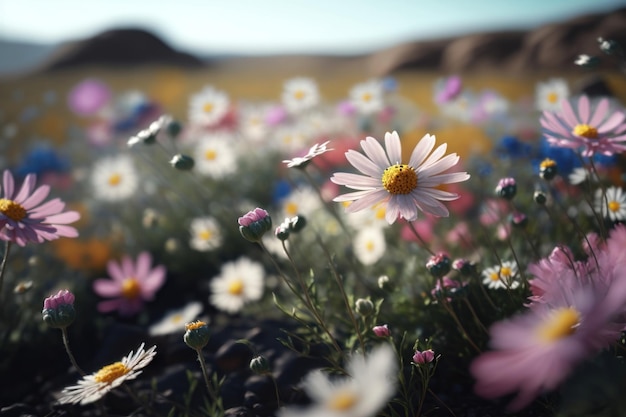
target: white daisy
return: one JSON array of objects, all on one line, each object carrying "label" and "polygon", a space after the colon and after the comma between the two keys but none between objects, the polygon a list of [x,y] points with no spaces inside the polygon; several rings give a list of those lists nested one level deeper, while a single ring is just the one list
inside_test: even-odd
[{"label": "white daisy", "polygon": [[190,232],[191,236],[190,243],[191,248],[198,251],[209,251],[217,248],[221,246],[223,239],[221,229],[216,219],[212,217],[201,217],[192,219],[190,226]]},{"label": "white daisy", "polygon": [[285,107],[290,113],[295,114],[301,113],[302,111],[315,107],[319,102],[319,93],[317,84],[313,79],[302,77],[298,77],[286,81],[283,86],[282,102]]},{"label": "white daisy", "polygon": [[393,349],[387,344],[382,344],[377,347],[366,357],[357,354],[350,359],[346,368],[350,376],[345,378],[331,379],[320,370],[313,371],[306,376],[302,386],[314,403],[306,408],[298,407],[289,407],[280,409],[277,414],[280,417],[366,417],[375,416],[387,403],[396,391],[398,367]]},{"label": "white daisy", "polygon": [[353,239],[353,250],[358,260],[365,265],[371,265],[377,262],[384,254],[386,250],[386,243],[384,234],[382,229],[378,227],[368,227],[360,230]]},{"label": "white daisy", "polygon": [[599,180],[596,174],[583,167],[576,168],[569,174],[568,178],[570,183],[574,185],[578,185],[584,182],[589,179],[591,181],[596,182]]},{"label": "white daisy", "polygon": [[156,345],[146,351],[144,349],[144,343],[142,343],[135,354],[132,351],[119,362],[105,366],[93,374],[84,376],[76,385],[67,387],[61,392],[61,396],[58,401],[60,403],[74,403],[87,404],[98,400],[111,390],[119,386],[125,381],[135,379],[142,372],[141,369],[147,366],[153,359],[156,354]]},{"label": "white daisy", "polygon": [[189,303],[181,308],[168,312],[160,321],[150,325],[149,332],[151,336],[164,335],[184,331],[186,323],[196,320],[202,311],[203,310],[202,303],[195,301]]},{"label": "white daisy", "polygon": [[283,160],[282,162],[287,164],[289,168],[295,167],[297,168],[306,166],[310,160],[317,156],[324,154],[326,152],[333,150],[332,148],[327,149],[326,145],[330,142],[328,141],[321,144],[316,144],[310,148],[306,155],[299,157],[294,158],[290,160]]},{"label": "white daisy", "polygon": [[604,194],[602,189],[597,189],[595,197],[595,209],[602,213],[603,217],[608,218],[612,221],[621,221],[626,219],[626,195],[621,187],[608,187],[605,194]]},{"label": "white daisy", "polygon": [[258,142],[262,140],[266,137],[270,130],[265,120],[265,114],[267,110],[266,106],[244,104],[239,108],[238,115],[238,127],[241,134],[244,138],[254,142]]},{"label": "white daisy", "polygon": [[364,114],[370,114],[375,113],[383,109],[384,103],[384,90],[382,82],[379,80],[369,80],[369,81],[355,85],[349,92],[350,101],[359,113]]},{"label": "white daisy", "polygon": [[367,209],[349,213],[345,213],[346,222],[355,230],[360,230],[361,228],[374,227],[382,228],[388,226],[388,222],[386,220],[386,212],[384,204],[377,204]]},{"label": "white daisy", "polygon": [[220,310],[230,313],[235,313],[241,310],[247,302],[258,300],[262,297],[264,286],[264,270],[261,264],[244,257],[235,261],[227,263],[223,265],[220,274],[212,279],[210,285],[212,293],[210,300],[213,305]]},{"label": "white daisy", "polygon": [[291,125],[281,127],[274,132],[272,136],[272,147],[290,153],[299,150],[306,146],[309,139],[306,130],[299,126]]},{"label": "white daisy", "polygon": [[535,98],[535,105],[538,111],[561,111],[561,101],[569,98],[570,94],[567,82],[563,79],[558,78],[554,78],[544,82],[540,82],[536,85]]},{"label": "white daisy", "polygon": [[137,191],[139,180],[133,161],[129,155],[119,155],[118,156],[106,157],[99,160],[94,165],[91,176],[91,180],[92,188],[97,199],[109,201],[119,201],[124,200],[134,195]]},{"label": "white daisy", "polygon": [[216,179],[220,179],[233,173],[237,170],[236,161],[237,157],[231,136],[219,133],[203,137],[197,143],[194,156],[195,164],[195,170],[201,174]]},{"label": "white daisy", "polygon": [[520,283],[517,276],[517,267],[516,263],[509,261],[504,261],[501,265],[497,265],[487,268],[482,272],[483,278],[483,284],[488,286],[491,289],[507,288],[514,289],[519,287]]},{"label": "white daisy", "polygon": [[227,113],[229,108],[230,102],[228,95],[224,92],[217,89],[211,86],[205,86],[200,92],[193,95],[190,100],[189,119],[192,124],[198,124],[204,126],[213,126],[219,123]]},{"label": "white daisy", "polygon": [[281,217],[285,217],[290,218],[299,215],[307,217],[322,206],[321,201],[316,191],[312,187],[304,186],[294,190],[286,197],[281,202]]}]

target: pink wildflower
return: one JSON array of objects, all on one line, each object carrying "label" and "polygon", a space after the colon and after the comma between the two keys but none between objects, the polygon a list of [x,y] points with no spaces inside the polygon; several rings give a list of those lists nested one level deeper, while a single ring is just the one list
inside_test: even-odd
[{"label": "pink wildflower", "polygon": [[383,324],[385,325],[374,326],[372,330],[377,337],[387,337],[391,334],[387,324]]},{"label": "pink wildflower", "polygon": [[421,365],[429,363],[433,361],[434,359],[434,352],[431,348],[427,350],[423,351],[416,351],[412,358],[414,363]]},{"label": "pink wildflower", "polygon": [[57,198],[41,204],[48,195],[50,190],[49,185],[42,185],[35,189],[36,179],[36,174],[28,174],[18,192],[16,192],[15,181],[10,171],[5,170],[3,175],[4,197],[0,199],[0,239],[16,243],[21,246],[31,242],[41,243],[48,240],[54,240],[60,237],[78,237],[77,229],[66,225],[80,219],[80,213],[73,211],[62,212],[66,204]]},{"label": "pink wildflower", "polygon": [[143,252],[138,255],[136,263],[129,257],[125,255],[120,264],[112,259],[106,266],[111,279],[98,279],[93,282],[93,290],[100,296],[114,299],[102,301],[98,305],[98,310],[104,313],[118,310],[121,315],[126,316],[134,315],[142,309],[144,302],[152,300],[155,294],[165,281],[166,272],[165,267],[161,265],[151,268],[152,259],[149,253]]},{"label": "pink wildflower", "polygon": [[590,157],[597,153],[609,156],[626,150],[626,113],[618,111],[609,112],[609,99],[603,98],[596,104],[593,113],[589,98],[584,95],[578,99],[576,112],[569,101],[563,99],[561,112],[556,113],[544,110],[541,120],[548,142],[555,146],[574,149],[582,148],[582,156]]}]

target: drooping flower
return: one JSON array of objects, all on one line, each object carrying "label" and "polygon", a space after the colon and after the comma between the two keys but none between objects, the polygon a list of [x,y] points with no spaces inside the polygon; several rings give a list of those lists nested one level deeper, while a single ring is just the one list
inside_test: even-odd
[{"label": "drooping flower", "polygon": [[595,198],[595,209],[602,214],[603,217],[608,218],[612,221],[620,221],[626,219],[626,195],[622,188],[612,186],[605,190],[599,189],[596,191]]},{"label": "drooping flower", "polygon": [[378,227],[366,227],[358,231],[353,240],[353,249],[356,257],[363,265],[372,265],[382,258],[387,248],[384,234],[382,229]]},{"label": "drooping flower", "polygon": [[185,328],[185,324],[197,319],[203,309],[201,302],[194,301],[178,309],[167,312],[161,320],[151,325],[149,329],[149,334],[155,336],[160,335],[164,335],[183,331]]},{"label": "drooping flower", "polygon": [[264,286],[264,270],[262,265],[247,258],[243,257],[235,261],[229,262],[222,266],[220,274],[212,279],[210,284],[211,292],[210,301],[216,308],[229,313],[235,313],[241,310],[246,303],[258,300],[262,297]]},{"label": "drooping flower", "polygon": [[369,353],[367,357],[356,355],[351,357],[346,367],[349,377],[332,380],[319,369],[308,374],[303,383],[303,387],[314,403],[307,408],[297,407],[290,407],[279,409],[277,416],[285,417],[372,417],[383,408],[396,391],[397,375],[397,365],[392,348],[387,344],[382,344]]},{"label": "drooping flower", "polygon": [[293,168],[291,167],[300,168],[305,168],[311,160],[317,156],[321,155],[333,149],[327,149],[326,145],[330,142],[328,141],[320,144],[316,144],[310,148],[306,155],[300,157],[296,157],[290,160],[283,160],[282,162],[286,164],[288,168]]},{"label": "drooping flower", "polygon": [[211,86],[206,86],[199,92],[193,95],[190,100],[189,115],[190,122],[201,126],[210,127],[217,125],[226,115],[228,111],[230,103],[229,97],[226,93]]},{"label": "drooping flower", "polygon": [[135,195],[139,184],[139,177],[132,159],[129,155],[119,155],[117,156],[104,157],[95,163],[91,176],[91,183],[95,198],[111,202],[118,202]]},{"label": "drooping flower", "polygon": [[365,155],[353,150],[346,152],[346,157],[351,164],[365,175],[346,173],[335,173],[330,181],[359,191],[338,196],[333,200],[338,202],[353,201],[346,209],[347,213],[358,211],[382,202],[386,207],[385,217],[390,225],[400,217],[413,222],[418,218],[418,210],[441,217],[447,217],[450,211],[439,201],[449,201],[457,199],[459,195],[438,189],[441,185],[465,181],[471,177],[465,172],[442,173],[458,163],[459,158],[455,153],[442,157],[447,149],[447,144],[442,144],[431,153],[435,144],[435,137],[426,133],[413,150],[408,164],[401,164],[401,145],[399,135],[395,132],[385,134],[385,150],[374,137],[368,137],[360,142]]},{"label": "drooping flower", "polygon": [[128,256],[124,256],[120,263],[113,260],[108,262],[107,269],[110,279],[98,279],[93,282],[93,290],[99,295],[106,298],[113,298],[98,303],[98,310],[104,313],[118,310],[121,315],[126,316],[134,315],[142,309],[145,301],[151,301],[165,281],[166,275],[166,270],[164,266],[158,265],[152,268],[152,258],[148,252],[142,252],[137,256],[136,263]]},{"label": "drooping flower", "polygon": [[590,157],[596,154],[601,154],[609,156],[626,150],[626,114],[619,110],[609,111],[609,101],[606,97],[602,99],[592,108],[589,97],[583,95],[578,99],[576,111],[568,100],[562,101],[561,111],[557,112],[544,111],[541,120],[548,142],[554,146],[575,149],[582,149],[582,156]]},{"label": "drooping flower", "polygon": [[297,77],[286,81],[283,86],[282,101],[283,105],[290,113],[297,114],[303,111],[311,108],[315,106],[319,103],[319,93],[317,85],[313,79],[302,77]]},{"label": "drooping flower", "polygon": [[518,272],[516,263],[511,261],[503,261],[501,264],[486,268],[482,273],[483,277],[483,284],[487,285],[490,289],[508,288],[513,289],[519,287],[520,283],[517,277],[517,272]]},{"label": "drooping flower", "polygon": [[562,101],[568,99],[570,94],[568,85],[566,80],[558,78],[553,78],[544,82],[540,82],[536,85],[535,94],[535,107],[540,111],[557,111],[561,110],[561,105]]},{"label": "drooping flower", "polygon": [[156,345],[145,351],[143,342],[139,347],[136,352],[132,351],[120,361],[103,367],[95,373],[85,376],[74,385],[64,388],[58,402],[64,404],[70,403],[77,404],[87,404],[98,400],[111,390],[119,386],[124,382],[129,380],[136,379],[138,375],[142,373],[142,369],[146,367],[153,359],[156,354]]},{"label": "drooping flower", "polygon": [[223,239],[221,229],[217,220],[213,217],[199,217],[191,220],[190,229],[191,238],[189,243],[191,248],[198,251],[209,251],[220,247]]},{"label": "drooping flower", "polygon": [[48,195],[51,187],[45,184],[35,188],[37,179],[35,174],[28,174],[18,191],[11,171],[5,170],[3,176],[3,184],[4,194],[0,201],[0,239],[16,243],[20,246],[25,246],[28,242],[41,243],[57,239],[61,237],[78,237],[77,229],[67,225],[76,221],[80,218],[80,213],[73,211],[63,211],[66,205],[58,198],[42,203]]}]

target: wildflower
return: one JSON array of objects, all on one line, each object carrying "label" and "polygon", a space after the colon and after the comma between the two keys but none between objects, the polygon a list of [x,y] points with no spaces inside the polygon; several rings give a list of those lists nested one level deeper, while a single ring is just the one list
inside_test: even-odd
[{"label": "wildflower", "polygon": [[98,311],[104,313],[118,310],[121,315],[126,316],[134,315],[142,309],[144,302],[152,300],[158,290],[163,285],[166,275],[165,267],[161,265],[151,268],[152,258],[148,252],[143,252],[138,255],[135,263],[129,256],[125,256],[120,263],[112,260],[107,263],[107,270],[111,279],[98,279],[93,282],[93,290],[100,296],[114,299],[102,301],[98,304]]},{"label": "wildflower", "polygon": [[319,196],[313,188],[308,186],[303,186],[294,190],[281,200],[280,204],[282,209],[282,214],[286,217],[293,217],[301,215],[309,216],[323,205],[319,197]]},{"label": "wildflower", "polygon": [[276,228],[274,233],[277,238],[282,241],[284,241],[288,239],[290,232],[288,223],[283,222],[278,226]]},{"label": "wildflower", "polygon": [[283,87],[282,102],[286,109],[291,113],[296,114],[316,106],[319,102],[319,93],[317,85],[313,79],[302,77],[298,77],[286,81]]},{"label": "wildflower", "polygon": [[70,325],[75,320],[76,314],[73,303],[75,299],[74,294],[67,290],[59,290],[56,294],[46,298],[44,302],[42,314],[44,322],[53,328],[64,328]]},{"label": "wildflower", "polygon": [[528,218],[524,213],[516,211],[517,212],[513,212],[510,216],[510,222],[512,226],[520,228],[524,228],[527,224],[528,222]]},{"label": "wildflower", "polygon": [[247,240],[253,242],[259,242],[267,231],[271,229],[272,224],[272,220],[268,212],[258,207],[238,219],[240,234]]},{"label": "wildflower", "polygon": [[195,320],[202,311],[202,303],[198,302],[191,302],[183,307],[169,312],[159,321],[151,325],[149,329],[149,333],[154,336],[170,334],[181,331],[184,328],[184,324]]},{"label": "wildflower", "polygon": [[449,102],[455,99],[462,91],[463,84],[462,83],[462,79],[458,76],[454,75],[437,81],[435,88],[436,90],[435,99],[436,103],[440,104],[444,104]]},{"label": "wildflower", "polygon": [[128,147],[132,147],[138,144],[142,144],[149,145],[154,144],[158,135],[162,129],[170,123],[172,117],[163,115],[157,120],[151,123],[147,128],[142,130],[135,135],[130,138],[127,143]]},{"label": "wildflower", "polygon": [[367,316],[371,315],[374,311],[374,305],[371,300],[362,298],[360,298],[356,300],[355,304],[355,308],[356,312],[362,316]]},{"label": "wildflower", "polygon": [[535,107],[541,111],[559,111],[561,108],[561,104],[564,99],[568,99],[570,94],[568,85],[566,80],[557,78],[553,78],[545,82],[539,82],[536,87],[535,94]]},{"label": "wildflower", "polygon": [[235,313],[241,310],[247,302],[259,300],[263,296],[264,278],[264,271],[262,265],[247,258],[242,257],[235,261],[229,262],[223,265],[220,274],[212,279],[210,285],[212,293],[210,300],[213,305],[220,310],[230,313]]},{"label": "wildflower", "polygon": [[14,179],[10,171],[5,170],[3,176],[4,195],[0,200],[0,239],[16,243],[20,246],[25,246],[27,242],[40,243],[57,239],[61,237],[77,237],[78,233],[75,228],[67,225],[78,220],[81,216],[77,211],[64,211],[65,205],[60,199],[56,198],[42,204],[43,200],[48,196],[50,188],[47,184],[35,188],[36,180],[36,174],[28,174],[17,192]]},{"label": "wildflower", "polygon": [[441,278],[449,272],[451,268],[451,261],[446,253],[441,252],[437,254],[432,256],[431,256],[426,264],[426,267],[431,274],[436,278]]},{"label": "wildflower", "polygon": [[549,181],[553,179],[557,175],[558,171],[558,166],[557,162],[551,159],[547,158],[540,163],[540,170],[539,174],[542,179]]},{"label": "wildflower", "polygon": [[249,366],[250,370],[256,374],[261,375],[268,374],[270,371],[270,365],[268,359],[261,355],[257,355],[250,362]]},{"label": "wildflower", "polygon": [[438,300],[445,296],[449,303],[453,299],[448,295],[454,295],[460,290],[467,286],[467,282],[461,282],[457,280],[449,278],[448,276],[444,276],[437,280],[434,287],[431,291],[431,295],[435,300],[436,303]]},{"label": "wildflower", "polygon": [[466,276],[470,276],[474,274],[476,270],[476,265],[475,263],[465,259],[455,259],[452,263],[452,268],[457,271],[459,271],[462,275]]},{"label": "wildflower", "polygon": [[389,337],[391,333],[389,328],[387,324],[383,324],[385,325],[373,326],[372,330],[377,337]]},{"label": "wildflower", "polygon": [[509,177],[500,179],[496,188],[495,193],[500,197],[508,200],[512,200],[516,194],[517,188],[515,179]]},{"label": "wildflower", "polygon": [[184,341],[190,348],[198,350],[204,348],[207,344],[209,340],[210,336],[210,331],[207,324],[204,321],[199,320],[185,324],[185,328]]},{"label": "wildflower", "polygon": [[304,389],[313,401],[312,405],[307,409],[292,407],[280,409],[277,414],[280,417],[313,417],[322,416],[345,417],[372,417],[385,406],[396,390],[397,366],[392,348],[386,343],[376,348],[366,357],[360,355],[354,356],[348,362],[346,369],[350,376],[342,379],[331,380],[320,370],[313,371],[306,376],[303,383]]},{"label": "wildflower", "polygon": [[608,187],[605,192],[601,189],[597,189],[595,197],[595,209],[602,213],[603,217],[608,218],[612,221],[620,221],[626,219],[626,193],[624,193],[622,188],[616,187]]},{"label": "wildflower", "polygon": [[98,371],[90,375],[87,375],[77,382],[77,385],[67,387],[63,390],[59,399],[59,403],[89,404],[98,400],[111,390],[119,386],[125,381],[135,379],[142,371],[153,359],[156,354],[156,346],[151,347],[148,351],[144,351],[144,343],[142,343],[134,354],[132,351],[120,361],[103,367]]},{"label": "wildflower", "polygon": [[565,99],[562,103],[562,111],[555,113],[544,111],[541,120],[541,124],[545,131],[548,142],[554,146],[575,149],[582,148],[582,157],[590,157],[596,154],[601,154],[609,156],[626,150],[626,132],[625,113],[617,110],[609,113],[609,100],[605,97],[597,103],[593,112],[589,97],[583,95],[578,99],[576,112],[570,102]]},{"label": "wildflower", "polygon": [[136,195],[139,182],[139,178],[134,163],[129,155],[121,155],[117,156],[105,157],[95,163],[91,177],[91,183],[95,198],[111,202],[118,202],[129,198]]},{"label": "wildflower", "polygon": [[220,247],[223,239],[221,230],[217,221],[214,217],[200,217],[192,219],[190,226],[190,235],[191,233],[190,247],[195,250],[200,251],[209,251]]},{"label": "wildflower", "polygon": [[85,79],[72,88],[68,96],[68,105],[71,111],[81,116],[87,116],[94,115],[103,108],[111,100],[111,92],[107,85],[97,79]]},{"label": "wildflower", "polygon": [[579,167],[574,169],[568,176],[569,182],[574,185],[581,184],[587,180],[590,180],[596,182],[599,180],[596,174],[583,167]]},{"label": "wildflower", "polygon": [[594,68],[600,63],[600,59],[598,57],[585,54],[578,55],[578,56],[574,62],[576,65],[587,68]]},{"label": "wildflower", "polygon": [[175,154],[169,162],[172,167],[178,170],[185,171],[192,170],[195,165],[194,159],[189,156],[182,154]]},{"label": "wildflower", "polygon": [[415,364],[422,365],[429,363],[431,363],[434,359],[434,352],[431,348],[427,350],[423,351],[416,350],[414,354],[412,358],[412,359]]},{"label": "wildflower", "polygon": [[385,253],[387,247],[385,237],[382,229],[378,227],[367,227],[358,231],[353,241],[353,249],[356,257],[363,265],[372,265],[382,258]]},{"label": "wildflower", "polygon": [[447,144],[442,144],[431,154],[435,141],[435,137],[427,134],[422,138],[413,151],[408,164],[401,164],[401,145],[398,133],[385,133],[385,150],[374,137],[368,137],[360,143],[365,155],[353,150],[346,151],[346,157],[350,163],[365,175],[346,173],[335,173],[330,181],[359,191],[338,196],[333,200],[339,202],[352,201],[345,211],[354,212],[373,206],[378,203],[384,203],[386,211],[385,217],[390,225],[400,217],[410,221],[416,221],[418,214],[418,210],[445,218],[449,215],[448,209],[439,201],[450,201],[458,198],[457,194],[439,190],[440,185],[466,181],[470,177],[466,172],[442,173],[458,163],[459,157],[454,153],[441,158],[447,148]]},{"label": "wildflower", "polygon": [[217,125],[224,118],[228,111],[230,103],[229,98],[227,94],[211,86],[205,86],[200,92],[193,95],[190,100],[189,115],[189,119],[191,123],[209,127]]},{"label": "wildflower", "polygon": [[236,160],[237,156],[231,140],[226,135],[218,134],[214,134],[200,139],[194,154],[196,163],[195,167],[199,173],[214,179],[221,179],[237,171]]},{"label": "wildflower", "polygon": [[517,272],[517,267],[515,263],[510,261],[504,261],[502,264],[487,268],[483,272],[483,284],[487,285],[490,289],[506,288],[515,289],[521,284],[516,278]]},{"label": "wildflower", "polygon": [[371,80],[366,82],[355,85],[350,91],[349,94],[350,100],[354,107],[359,113],[367,115],[381,111],[384,106],[383,94],[384,96],[383,84],[378,80]]},{"label": "wildflower", "polygon": [[294,168],[304,169],[310,162],[314,157],[321,155],[333,149],[327,149],[326,146],[329,142],[329,140],[321,144],[316,144],[310,148],[306,155],[299,157],[294,158],[290,160],[283,160],[282,162],[286,164],[288,168],[296,167]]}]

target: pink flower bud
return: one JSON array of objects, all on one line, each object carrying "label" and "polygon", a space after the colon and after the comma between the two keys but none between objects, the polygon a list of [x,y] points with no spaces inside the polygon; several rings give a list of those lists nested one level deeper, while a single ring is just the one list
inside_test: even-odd
[{"label": "pink flower bud", "polygon": [[257,207],[253,210],[247,213],[243,216],[238,218],[239,225],[246,227],[257,221],[261,220],[269,216],[268,212],[263,209]]},{"label": "pink flower bud", "polygon": [[432,362],[434,359],[434,351],[430,349],[422,352],[416,351],[413,357],[413,362],[417,364],[423,364]]},{"label": "pink flower bud", "polygon": [[44,309],[55,309],[62,305],[73,305],[75,297],[69,290],[59,290],[57,294],[47,297],[44,301]]},{"label": "pink flower bud", "polygon": [[384,324],[384,325],[372,327],[374,328],[372,329],[374,333],[377,337],[386,337],[390,336],[390,331],[387,324]]}]

